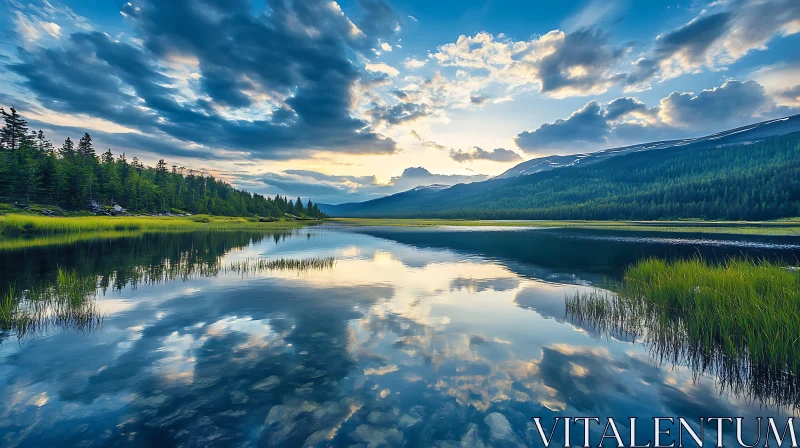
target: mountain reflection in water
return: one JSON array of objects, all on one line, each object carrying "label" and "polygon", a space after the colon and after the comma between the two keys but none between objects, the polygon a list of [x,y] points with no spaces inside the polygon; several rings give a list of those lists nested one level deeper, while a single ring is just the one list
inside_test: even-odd
[{"label": "mountain reflection in water", "polygon": [[[797,413],[792,406],[775,407],[720,388],[716,378],[679,364],[653,362],[647,346],[566,319],[564,298],[618,275],[626,265],[644,256],[678,257],[699,252],[708,258],[741,255],[793,259],[800,251],[768,244],[769,238],[748,238],[755,246],[603,239],[602,231],[592,239],[554,230],[462,231],[403,229],[344,229],[319,227],[272,235],[232,232],[151,235],[0,253],[0,286],[20,291],[55,282],[59,267],[99,279],[95,302],[104,317],[102,327],[90,333],[57,326],[19,341],[10,330],[0,337],[0,442],[1,446],[102,445],[141,446],[205,445],[302,446],[540,446],[531,417],[578,416],[648,417],[653,416],[785,416]],[[246,275],[222,268],[251,260],[332,259],[336,262],[324,269],[257,271]],[[799,239],[788,237],[779,241],[795,246]],[[211,275],[182,275],[192,270]]]}]

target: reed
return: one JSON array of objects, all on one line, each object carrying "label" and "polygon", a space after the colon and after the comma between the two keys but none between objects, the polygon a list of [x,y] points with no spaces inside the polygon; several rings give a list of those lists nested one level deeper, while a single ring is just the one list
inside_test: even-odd
[{"label": "reed", "polygon": [[0,327],[17,335],[22,340],[25,336],[46,333],[51,327],[72,328],[84,331],[94,330],[102,324],[103,316],[96,305],[97,276],[78,276],[75,271],[66,271],[59,268],[56,280],[51,284],[16,293],[12,286],[0,302]]},{"label": "reed", "polygon": [[699,258],[671,262],[655,259],[644,260],[627,269],[622,281],[611,286],[612,292],[598,290],[566,298],[567,313],[572,319],[609,333],[622,333],[643,338],[656,358],[689,365],[695,372],[710,372],[719,376],[723,384],[737,391],[749,391],[751,395],[774,393],[769,397],[779,403],[800,406],[800,274],[773,262],[744,259],[733,259],[717,265],[712,265]]},{"label": "reed", "polygon": [[252,275],[265,272],[276,271],[295,271],[298,273],[303,273],[314,270],[322,270],[332,268],[335,264],[335,257],[322,258],[316,257],[315,258],[293,259],[287,259],[281,258],[273,260],[262,258],[250,258],[243,260],[231,262],[225,268],[225,272],[234,272],[243,276]]}]

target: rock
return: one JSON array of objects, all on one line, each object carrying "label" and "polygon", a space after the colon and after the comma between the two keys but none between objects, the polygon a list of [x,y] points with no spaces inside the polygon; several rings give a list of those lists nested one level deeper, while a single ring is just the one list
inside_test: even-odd
[{"label": "rock", "polygon": [[263,391],[267,391],[271,389],[280,383],[280,379],[277,376],[273,375],[258,382],[251,387],[251,390]]},{"label": "rock", "polygon": [[525,446],[521,439],[515,434],[507,418],[502,414],[498,412],[494,412],[485,417],[484,422],[489,427],[490,433],[490,437],[493,443],[493,446]]},{"label": "rock", "polygon": [[462,437],[460,443],[461,448],[466,448],[470,447],[479,448],[484,448],[484,444],[479,435],[478,430],[478,426],[472,422],[468,427],[466,433]]}]

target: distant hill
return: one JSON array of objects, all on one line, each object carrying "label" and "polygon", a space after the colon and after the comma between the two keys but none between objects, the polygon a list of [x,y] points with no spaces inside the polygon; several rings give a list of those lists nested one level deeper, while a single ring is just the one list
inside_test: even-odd
[{"label": "distant hill", "polygon": [[789,117],[767,121],[699,138],[649,143],[605,150],[594,153],[540,158],[524,162],[491,180],[448,187],[418,188],[375,200],[333,206],[320,204],[320,209],[331,216],[366,217],[430,217],[480,219],[655,219],[678,218],[735,219],[770,219],[788,216],[800,216],[800,132],[800,114]]}]

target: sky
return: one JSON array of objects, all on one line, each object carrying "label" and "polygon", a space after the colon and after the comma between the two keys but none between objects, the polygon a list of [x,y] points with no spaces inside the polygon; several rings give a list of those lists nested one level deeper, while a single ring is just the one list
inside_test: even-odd
[{"label": "sky", "polygon": [[15,107],[34,129],[41,129],[55,143],[90,132],[98,148],[154,164],[159,160],[219,177],[240,188],[268,195],[280,194],[332,204],[377,198],[421,185],[462,183],[489,179],[525,160],[555,154],[570,154],[650,141],[699,136],[800,111],[800,0],[637,1],[627,0],[536,1],[530,0],[149,0],[116,1],[0,0],[0,105]]}]

